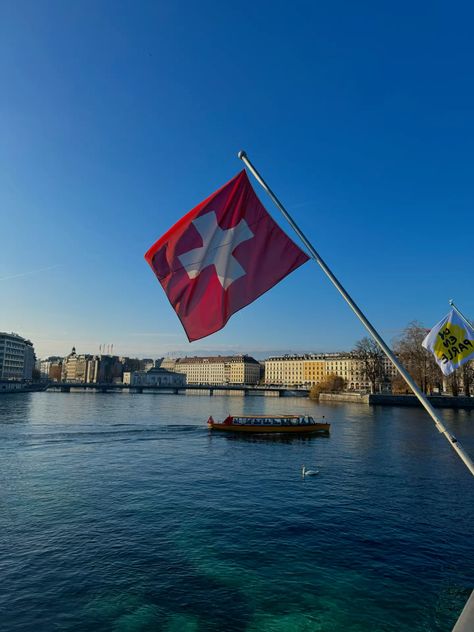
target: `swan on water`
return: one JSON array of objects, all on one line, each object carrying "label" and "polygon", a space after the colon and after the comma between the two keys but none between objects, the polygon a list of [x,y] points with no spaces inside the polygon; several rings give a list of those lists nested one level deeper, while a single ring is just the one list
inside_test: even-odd
[{"label": "swan on water", "polygon": [[319,470],[311,470],[306,469],[306,467],[303,463],[301,472],[303,478],[306,476],[312,476],[317,475],[319,474]]}]

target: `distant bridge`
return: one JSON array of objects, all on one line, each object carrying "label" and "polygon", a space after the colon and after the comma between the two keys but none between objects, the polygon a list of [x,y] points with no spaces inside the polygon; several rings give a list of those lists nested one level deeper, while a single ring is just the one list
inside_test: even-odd
[{"label": "distant bridge", "polygon": [[187,391],[207,391],[211,397],[215,391],[231,391],[240,392],[244,395],[261,393],[266,394],[274,394],[274,396],[297,396],[306,397],[309,393],[308,389],[282,387],[277,386],[255,385],[223,385],[189,384],[181,386],[134,385],[119,383],[87,383],[65,382],[52,382],[47,385],[47,390],[59,390],[62,392],[69,392],[73,389],[82,389],[80,390],[92,389],[102,392],[109,392],[126,390],[134,393],[153,392],[157,392],[178,394]]}]

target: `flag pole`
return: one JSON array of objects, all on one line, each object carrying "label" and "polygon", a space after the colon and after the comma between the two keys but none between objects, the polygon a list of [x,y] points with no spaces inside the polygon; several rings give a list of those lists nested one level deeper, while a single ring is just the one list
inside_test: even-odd
[{"label": "flag pole", "polygon": [[425,395],[419,388],[416,383],[357,305],[332,272],[276,196],[250,161],[245,151],[238,152],[239,157],[267,193],[297,234],[310,253],[312,258],[316,261],[330,280],[385,354],[391,361],[435,423],[436,427],[445,437],[469,470],[474,476],[474,463],[454,436],[450,434]]},{"label": "flag pole", "polygon": [[455,304],[453,299],[451,299],[450,298],[449,303],[451,306],[456,312],[470,327],[474,327],[474,326],[467,318],[457,307]]}]

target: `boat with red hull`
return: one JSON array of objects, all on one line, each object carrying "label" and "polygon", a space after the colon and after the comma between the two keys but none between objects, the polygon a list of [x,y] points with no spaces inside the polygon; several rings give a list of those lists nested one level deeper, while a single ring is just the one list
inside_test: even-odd
[{"label": "boat with red hull", "polygon": [[316,421],[313,417],[301,415],[255,416],[230,415],[222,421],[215,421],[211,415],[208,421],[208,428],[214,431],[248,433],[287,433],[291,434],[300,433],[310,433],[329,434],[330,429],[330,425],[322,416],[322,420]]}]

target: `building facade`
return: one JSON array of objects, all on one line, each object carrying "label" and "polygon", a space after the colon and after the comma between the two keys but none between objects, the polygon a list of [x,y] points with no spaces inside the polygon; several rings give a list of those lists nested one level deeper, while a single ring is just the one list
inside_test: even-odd
[{"label": "building facade", "polygon": [[147,371],[124,372],[123,379],[123,383],[132,386],[145,386],[176,387],[186,386],[186,377],[184,374],[167,370],[159,367],[154,367]]},{"label": "building facade", "polygon": [[[289,355],[272,357],[265,361],[265,383],[269,385],[273,384],[297,387],[310,387],[323,381],[329,375],[336,375],[341,377],[345,380],[346,390],[363,391],[371,389],[370,381],[365,373],[363,361],[354,358],[351,354],[337,353],[325,354]],[[387,384],[398,373],[388,358],[383,358],[383,370]]]},{"label": "building facade", "polygon": [[99,383],[103,384],[120,383],[122,382],[123,374],[123,363],[118,356],[108,355],[102,355],[94,356],[87,362],[86,381],[88,383]]},{"label": "building facade", "polygon": [[13,333],[0,332],[0,379],[17,380],[31,380],[36,359],[33,345],[31,341]]},{"label": "building facade", "polygon": [[61,381],[62,357],[55,356],[51,356],[39,362],[40,377],[42,380]]},{"label": "building facade", "polygon": [[265,383],[269,385],[306,386],[311,386],[322,381],[327,374],[326,369],[326,356],[321,354],[305,354],[303,355],[293,355],[275,356],[265,360]]},{"label": "building facade", "polygon": [[71,353],[63,359],[61,375],[61,381],[66,382],[87,383],[89,376],[89,364],[92,360],[94,356],[87,354],[78,355],[74,346]]},{"label": "building facade", "polygon": [[188,357],[174,359],[164,358],[161,364],[161,368],[171,371],[184,374],[188,384],[232,385],[247,384],[258,384],[261,370],[260,363],[252,357],[245,355],[238,355],[234,356]]}]

